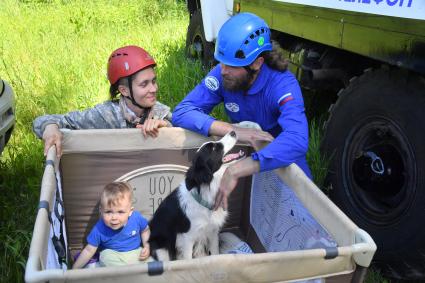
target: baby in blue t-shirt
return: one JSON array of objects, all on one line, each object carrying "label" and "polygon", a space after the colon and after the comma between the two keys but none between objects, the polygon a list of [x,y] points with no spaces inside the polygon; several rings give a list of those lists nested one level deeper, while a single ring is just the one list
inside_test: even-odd
[{"label": "baby in blue t-shirt", "polygon": [[92,229],[87,238],[87,244],[73,265],[73,269],[84,267],[96,252],[100,248],[100,264],[103,266],[116,266],[136,263],[147,259],[150,254],[150,250],[148,241],[150,233],[148,222],[138,211],[134,211],[132,204],[133,200],[133,190],[127,182],[113,182],[106,185],[100,199],[100,207],[101,217]]}]

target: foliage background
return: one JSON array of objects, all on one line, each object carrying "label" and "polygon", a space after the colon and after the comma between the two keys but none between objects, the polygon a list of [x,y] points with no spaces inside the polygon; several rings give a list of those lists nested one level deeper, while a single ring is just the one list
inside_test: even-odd
[{"label": "foliage background", "polygon": [[22,282],[24,269],[36,213],[44,161],[42,143],[34,135],[31,128],[33,119],[39,115],[65,112],[84,109],[108,99],[108,91],[109,87],[106,75],[107,58],[114,49],[126,45],[132,44],[141,46],[150,52],[158,64],[157,73],[160,86],[159,99],[172,107],[202,78],[203,72],[199,64],[187,61],[184,56],[184,46],[188,17],[184,1],[160,0],[141,1],[137,0],[117,1],[96,0],[92,1],[73,0],[51,1],[30,1],[2,0],[0,4],[0,36],[0,77],[11,85],[16,97],[16,113],[17,121],[11,140],[0,158],[0,207],[1,211],[0,240],[0,282]]}]

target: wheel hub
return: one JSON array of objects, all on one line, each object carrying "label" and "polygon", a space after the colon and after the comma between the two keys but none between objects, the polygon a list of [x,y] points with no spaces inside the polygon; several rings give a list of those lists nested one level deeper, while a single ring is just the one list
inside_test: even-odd
[{"label": "wheel hub", "polygon": [[204,50],[203,49],[202,37],[198,34],[196,34],[193,38],[192,42],[190,46],[190,56],[194,58],[201,59],[203,55]]},{"label": "wheel hub", "polygon": [[398,221],[406,212],[411,205],[415,192],[414,179],[415,173],[415,160],[408,140],[395,122],[383,117],[370,117],[358,123],[351,131],[344,150],[343,161],[343,173],[344,187],[359,215],[369,222],[383,225]]}]

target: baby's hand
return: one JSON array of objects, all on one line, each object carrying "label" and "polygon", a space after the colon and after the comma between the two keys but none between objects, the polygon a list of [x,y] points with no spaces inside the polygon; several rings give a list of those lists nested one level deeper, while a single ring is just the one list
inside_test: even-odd
[{"label": "baby's hand", "polygon": [[150,249],[149,244],[145,244],[141,251],[139,258],[139,260],[141,260],[142,261],[147,259],[150,255]]}]

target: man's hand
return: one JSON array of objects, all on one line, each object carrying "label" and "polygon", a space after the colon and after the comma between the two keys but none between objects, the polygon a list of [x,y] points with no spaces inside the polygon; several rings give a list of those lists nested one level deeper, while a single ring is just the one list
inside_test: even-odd
[{"label": "man's hand", "polygon": [[150,247],[148,243],[145,243],[143,248],[142,246],[141,252],[139,258],[140,261],[146,260],[150,255]]},{"label": "man's hand", "polygon": [[238,124],[230,124],[226,122],[220,121],[214,121],[211,125],[209,132],[210,135],[223,136],[232,130],[235,131],[238,137],[238,141],[240,141],[248,143],[252,146],[257,150],[261,147],[262,143],[266,142],[270,142],[274,140],[274,138],[271,134],[260,129],[253,128],[249,128],[242,126],[238,126]]},{"label": "man's hand", "polygon": [[239,141],[246,142],[250,144],[254,149],[258,150],[258,149],[263,142],[270,142],[274,140],[274,137],[269,133],[258,129],[246,128],[242,128],[235,125],[234,124],[233,128],[237,135]]},{"label": "man's hand", "polygon": [[227,210],[228,206],[228,198],[230,194],[235,188],[237,184],[238,180],[238,179],[235,175],[232,169],[232,167],[228,167],[225,171],[222,178],[220,185],[219,191],[216,197],[214,208],[214,210],[217,210],[220,206],[225,210]]},{"label": "man's hand", "polygon": [[151,119],[146,119],[143,125],[137,125],[137,128],[141,128],[144,136],[146,139],[149,135],[150,136],[154,138],[158,137],[159,131],[158,129],[162,127],[167,127],[167,122],[163,120]]},{"label": "man's hand", "polygon": [[48,150],[49,150],[51,146],[55,145],[56,147],[56,154],[59,159],[62,154],[62,147],[63,135],[56,124],[50,124],[45,127],[42,138],[44,142],[44,156],[47,156]]},{"label": "man's hand", "polygon": [[219,191],[216,197],[214,206],[214,210],[218,209],[221,205],[225,211],[228,207],[228,198],[232,191],[236,188],[239,178],[242,177],[249,176],[260,171],[260,165],[258,161],[254,161],[253,159],[249,157],[235,163],[227,168],[224,173],[221,181]]}]

